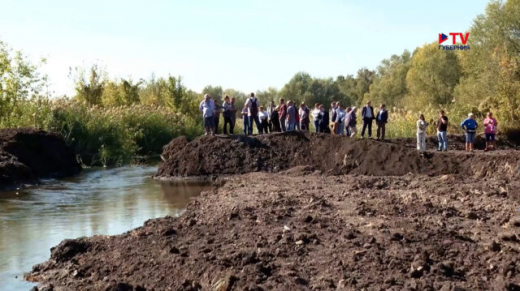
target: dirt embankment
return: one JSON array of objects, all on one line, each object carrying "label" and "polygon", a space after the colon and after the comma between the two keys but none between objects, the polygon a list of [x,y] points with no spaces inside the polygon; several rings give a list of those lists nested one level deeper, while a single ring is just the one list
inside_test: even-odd
[{"label": "dirt embankment", "polygon": [[62,137],[58,134],[30,128],[24,128],[22,129],[4,129],[0,130],[0,188],[13,187],[25,183],[37,183],[39,178],[49,178],[70,176],[78,174],[81,170],[81,166],[77,161],[74,151],[66,145]]},{"label": "dirt embankment", "polygon": [[[408,174],[424,174],[429,175],[460,174],[485,176],[499,174],[511,175],[518,173],[518,165],[514,162],[520,160],[520,152],[511,150],[488,153],[469,153],[453,151],[439,153],[433,150],[422,154],[415,149],[412,140],[379,141],[368,139],[353,139],[325,134],[290,132],[279,134],[261,135],[253,137],[239,136],[226,136],[202,137],[189,142],[184,138],[175,139],[164,148],[163,161],[158,170],[157,178],[166,178],[229,175],[260,171],[277,172],[296,166],[310,166],[327,174],[355,174],[383,176],[388,175],[398,176]],[[451,137],[452,148],[457,147],[459,137]]]},{"label": "dirt embankment", "polygon": [[46,290],[227,290],[416,290],[468,291],[473,290],[520,290],[520,216],[518,211],[520,184],[517,180],[488,178],[474,179],[470,177],[406,175],[401,177],[337,176],[324,176],[305,167],[298,167],[282,173],[251,173],[235,177],[214,190],[204,192],[179,219],[169,217],[147,221],[144,226],[118,236],[98,236],[65,241],[53,249],[50,260],[35,267],[25,278],[42,283]]},{"label": "dirt embankment", "polygon": [[178,218],[169,217],[147,221],[144,226],[117,236],[97,236],[64,241],[51,250],[50,260],[34,267],[24,278],[42,284],[39,290],[180,290],[184,291],[285,290],[364,290],[368,291],[397,290],[420,291],[520,290],[520,182],[518,178],[519,152],[511,149],[487,153],[431,152],[420,154],[402,141],[381,142],[372,140],[356,140],[320,134],[286,133],[254,137],[204,137],[190,142],[185,139],[175,140],[165,148],[164,162],[158,171],[161,177],[220,175],[213,190],[205,192],[188,206],[186,212]]}]

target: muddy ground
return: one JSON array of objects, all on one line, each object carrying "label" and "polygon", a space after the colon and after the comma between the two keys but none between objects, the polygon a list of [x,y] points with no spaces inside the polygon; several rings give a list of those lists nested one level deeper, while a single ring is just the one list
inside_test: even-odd
[{"label": "muddy ground", "polygon": [[[190,142],[184,137],[175,139],[165,147],[162,157],[164,161],[158,168],[157,178],[169,178],[232,175],[260,171],[276,173],[297,166],[309,166],[330,175],[356,174],[384,176],[388,175],[423,174],[427,175],[454,174],[482,175],[507,173],[518,170],[507,160],[520,161],[520,152],[507,147],[507,151],[499,151],[491,155],[476,155],[454,150],[464,145],[462,136],[450,136],[450,154],[435,152],[435,137],[428,138],[428,147],[432,150],[420,155],[415,148],[415,139],[405,139],[381,141],[369,139],[354,139],[326,134],[305,134],[301,132],[288,132],[284,133],[255,136],[214,136],[202,137]],[[482,140],[478,140],[477,147],[482,147]]]},{"label": "muddy ground", "polygon": [[[144,226],[118,236],[97,236],[64,241],[52,250],[50,260],[35,267],[25,278],[41,283],[40,290],[354,290],[520,290],[520,185],[518,170],[520,159],[517,151],[509,149],[494,152],[469,154],[458,152],[420,154],[407,147],[404,142],[382,142],[363,140],[345,143],[337,148],[321,149],[318,154],[302,150],[297,153],[315,164],[301,165],[290,157],[262,161],[263,165],[279,166],[278,172],[269,171],[232,175],[222,175],[227,167],[197,165],[202,169],[221,169],[213,190],[207,191],[188,205],[186,212],[178,218],[169,217],[147,221]],[[201,138],[188,151],[189,141],[177,146],[177,151],[195,164],[202,160],[211,165],[217,165],[194,149],[214,143],[213,152],[223,145],[234,146],[235,140],[211,138]],[[289,134],[267,140],[259,136],[261,143],[291,141],[302,136]],[[244,158],[270,147],[244,147],[237,155]],[[316,137],[304,136],[316,144],[324,145],[336,137]],[[165,160],[174,159],[183,165],[180,155],[165,152]],[[170,166],[178,173],[186,173],[186,167]],[[335,149],[342,161],[334,164]],[[344,154],[353,156],[343,165]],[[323,155],[321,164],[315,162]]]},{"label": "muddy ground", "polygon": [[78,174],[81,170],[81,166],[77,161],[74,151],[66,145],[61,135],[31,128],[22,128],[18,129],[4,129],[0,130],[0,188],[5,188],[16,187],[24,183],[35,184],[42,178],[59,178]]}]

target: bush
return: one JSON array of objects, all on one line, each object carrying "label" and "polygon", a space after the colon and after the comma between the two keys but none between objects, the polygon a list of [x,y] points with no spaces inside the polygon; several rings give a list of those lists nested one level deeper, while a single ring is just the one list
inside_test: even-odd
[{"label": "bush", "polygon": [[64,98],[51,100],[45,99],[35,99],[24,101],[13,111],[9,117],[2,120],[0,127],[22,127],[31,126],[61,133],[68,144],[75,148],[81,161],[86,165],[120,165],[132,162],[136,156],[149,156],[161,154],[163,146],[173,138],[182,135],[193,137],[202,134],[202,127],[200,121],[172,111],[161,106],[135,105],[106,108],[94,106],[88,106],[82,102]]}]

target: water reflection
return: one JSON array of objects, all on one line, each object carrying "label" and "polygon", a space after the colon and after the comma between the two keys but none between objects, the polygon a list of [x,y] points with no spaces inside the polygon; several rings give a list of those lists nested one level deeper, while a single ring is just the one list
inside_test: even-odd
[{"label": "water reflection", "polygon": [[203,190],[208,188],[207,184],[180,182],[156,182],[149,177],[157,170],[152,167],[126,167],[113,169],[86,171],[78,177],[63,181],[51,181],[40,187],[18,191],[0,192],[0,290],[29,290],[33,285],[20,279],[33,265],[46,260],[50,254],[49,249],[64,239],[99,234],[119,234],[139,226],[147,219],[169,215],[179,215],[188,202]]}]

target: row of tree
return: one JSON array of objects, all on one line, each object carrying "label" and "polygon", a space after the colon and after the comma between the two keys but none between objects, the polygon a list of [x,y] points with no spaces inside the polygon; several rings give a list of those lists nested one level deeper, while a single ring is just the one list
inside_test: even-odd
[{"label": "row of tree", "polygon": [[[441,50],[436,42],[423,45],[412,52],[407,51],[384,60],[374,71],[363,67],[354,75],[339,76],[334,79],[315,78],[304,72],[299,72],[280,90],[273,88],[255,92],[262,105],[281,98],[298,102],[329,104],[333,101],[339,101],[346,105],[359,105],[370,99],[375,104],[384,103],[389,107],[397,107],[417,111],[435,110],[441,108],[460,113],[471,111],[478,114],[491,110],[501,119],[515,125],[519,122],[518,110],[520,103],[520,0],[509,0],[505,2],[493,0],[488,5],[484,14],[478,16],[469,31],[470,50]],[[123,79],[110,80],[105,72],[96,65],[86,71],[80,69],[76,75],[76,98],[95,106],[125,106],[138,103],[165,106],[177,112],[197,116],[197,108],[203,94],[209,93],[220,103],[225,95],[236,98],[238,107],[243,105],[248,94],[232,89],[224,89],[219,86],[206,86],[201,93],[185,88],[180,77],[172,77],[135,81]],[[0,114],[6,115],[19,98],[26,98],[42,92],[45,79],[38,74],[37,66],[30,65],[19,53],[12,55],[5,44],[0,43]]]}]

